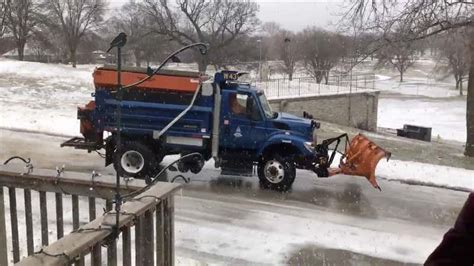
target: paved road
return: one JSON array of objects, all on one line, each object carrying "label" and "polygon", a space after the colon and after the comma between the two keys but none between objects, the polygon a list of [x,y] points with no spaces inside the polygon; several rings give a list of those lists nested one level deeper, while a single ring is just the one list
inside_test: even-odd
[{"label": "paved road", "polygon": [[[374,189],[362,178],[339,176],[327,179],[316,179],[313,174],[305,171],[298,171],[296,181],[291,192],[283,194],[260,189],[256,178],[229,176],[222,176],[218,170],[206,167],[199,175],[187,175],[192,180],[176,198],[176,252],[179,263],[188,264],[190,258],[206,263],[247,264],[272,264],[279,263],[302,264],[373,264],[395,265],[405,262],[421,263],[441,239],[443,234],[453,223],[459,210],[467,197],[467,193],[429,187],[415,186],[380,180],[381,192]],[[32,133],[0,130],[0,161],[14,154],[32,158],[36,167],[51,168],[65,164],[67,170],[89,172],[95,169],[104,174],[114,172],[111,167],[103,168],[103,160],[98,155],[68,148],[59,148],[59,143],[66,138]]]}]

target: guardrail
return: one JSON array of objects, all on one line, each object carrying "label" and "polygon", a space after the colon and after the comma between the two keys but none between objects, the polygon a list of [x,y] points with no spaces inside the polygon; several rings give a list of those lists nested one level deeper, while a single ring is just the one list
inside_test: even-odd
[{"label": "guardrail", "polygon": [[[115,239],[112,228],[115,224],[116,213],[112,210],[115,191],[115,176],[100,176],[74,172],[34,169],[33,173],[24,174],[24,167],[16,165],[1,165],[0,170],[0,265],[8,265],[12,263],[23,266],[54,265],[102,265],[103,261],[110,265],[117,265],[118,261],[125,265],[132,265],[132,258],[135,258],[135,265],[174,265],[174,192],[180,188],[178,184],[160,182],[123,204],[119,217],[120,238]],[[142,180],[134,180],[121,185],[121,193],[126,194],[142,188],[146,185]],[[98,209],[104,207],[103,214],[97,215]],[[106,259],[102,257],[102,249],[106,249]],[[18,207],[23,200],[24,209]],[[80,204],[87,204],[87,207],[80,208]],[[4,194],[8,194],[8,201],[5,200]],[[40,233],[41,237],[35,237],[36,232]],[[72,204],[66,204],[65,200],[70,200]],[[54,211],[48,208],[54,204]],[[55,235],[56,241],[49,240]]]}]

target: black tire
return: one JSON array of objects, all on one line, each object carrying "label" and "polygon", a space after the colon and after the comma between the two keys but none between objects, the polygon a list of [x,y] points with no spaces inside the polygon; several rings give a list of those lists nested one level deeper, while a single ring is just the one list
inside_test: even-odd
[{"label": "black tire", "polygon": [[290,189],[295,179],[296,175],[296,168],[293,162],[278,155],[275,155],[262,158],[258,164],[258,175],[260,182],[261,187],[266,189],[270,189],[284,192]]},{"label": "black tire", "polygon": [[178,169],[181,173],[185,173],[189,171],[190,171],[194,174],[198,174],[202,169],[205,163],[200,156],[191,156],[193,157],[183,159],[178,162],[177,165]]},{"label": "black tire", "polygon": [[151,178],[158,173],[159,169],[159,163],[156,156],[148,146],[140,142],[132,141],[128,141],[119,147],[118,147],[114,154],[114,167],[120,176],[125,177],[131,177],[143,179],[150,181]]},{"label": "black tire", "polygon": [[179,172],[183,173],[187,173],[189,170],[189,165],[185,162],[182,160],[178,162],[177,165]]}]

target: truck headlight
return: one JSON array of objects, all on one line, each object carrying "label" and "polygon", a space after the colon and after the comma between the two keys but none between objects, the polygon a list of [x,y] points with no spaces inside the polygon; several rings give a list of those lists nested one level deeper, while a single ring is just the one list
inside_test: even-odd
[{"label": "truck headlight", "polygon": [[307,141],[309,142],[304,142],[304,144],[305,148],[309,150],[311,152],[315,151],[314,150],[314,143],[312,142]]}]

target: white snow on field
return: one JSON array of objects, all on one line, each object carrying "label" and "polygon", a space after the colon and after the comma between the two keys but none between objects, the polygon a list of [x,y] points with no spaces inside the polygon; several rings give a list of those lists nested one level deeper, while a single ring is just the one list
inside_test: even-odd
[{"label": "white snow on field", "polygon": [[76,117],[77,106],[84,105],[93,98],[89,95],[94,91],[92,81],[92,72],[95,66],[89,65],[83,65],[75,69],[70,66],[57,64],[49,64],[0,59],[0,127],[15,129],[20,129],[70,135],[78,135],[79,123]]},{"label": "white snow on field", "polygon": [[92,72],[96,65],[78,65],[76,69],[69,65],[40,63],[37,62],[21,61],[0,58],[0,74],[9,74],[16,75],[27,78],[34,78],[47,79],[47,82],[53,83],[58,81],[69,84],[76,85],[84,83],[91,83],[92,79]]},{"label": "white snow on field", "polygon": [[[419,61],[405,73],[403,82],[399,82],[399,73],[393,70],[384,69],[380,71],[385,75],[376,74],[375,88],[382,91],[379,100],[377,122],[379,127],[392,128],[402,128],[404,124],[410,124],[432,128],[432,136],[435,140],[439,138],[465,142],[466,138],[466,98],[459,95],[459,91],[455,90],[455,83],[451,75],[441,77],[435,68],[438,63],[430,58],[419,60]],[[372,65],[363,66],[364,70]]]},{"label": "white snow on field", "polygon": [[[459,95],[458,91],[451,89],[453,85],[452,83],[440,82],[429,78],[413,76],[405,78],[405,82],[399,82],[398,77],[382,76],[378,75],[380,79],[376,84],[376,89],[384,91],[396,92],[398,93],[410,95],[423,96],[436,98],[443,97],[450,97]],[[420,73],[421,76],[424,73]]]},{"label": "white snow on field", "polygon": [[377,122],[379,127],[394,128],[402,128],[404,124],[411,124],[426,127],[432,127],[432,135],[435,140],[438,136],[442,139],[447,139],[465,142],[466,138],[466,98],[431,99],[425,98],[386,98],[379,98],[378,120]]},{"label": "white snow on field", "polygon": [[376,176],[390,180],[396,180],[410,182],[420,184],[424,184],[450,188],[463,189],[474,191],[474,171],[461,168],[450,167],[416,162],[407,161],[391,160],[387,162],[382,160],[377,167]]}]

